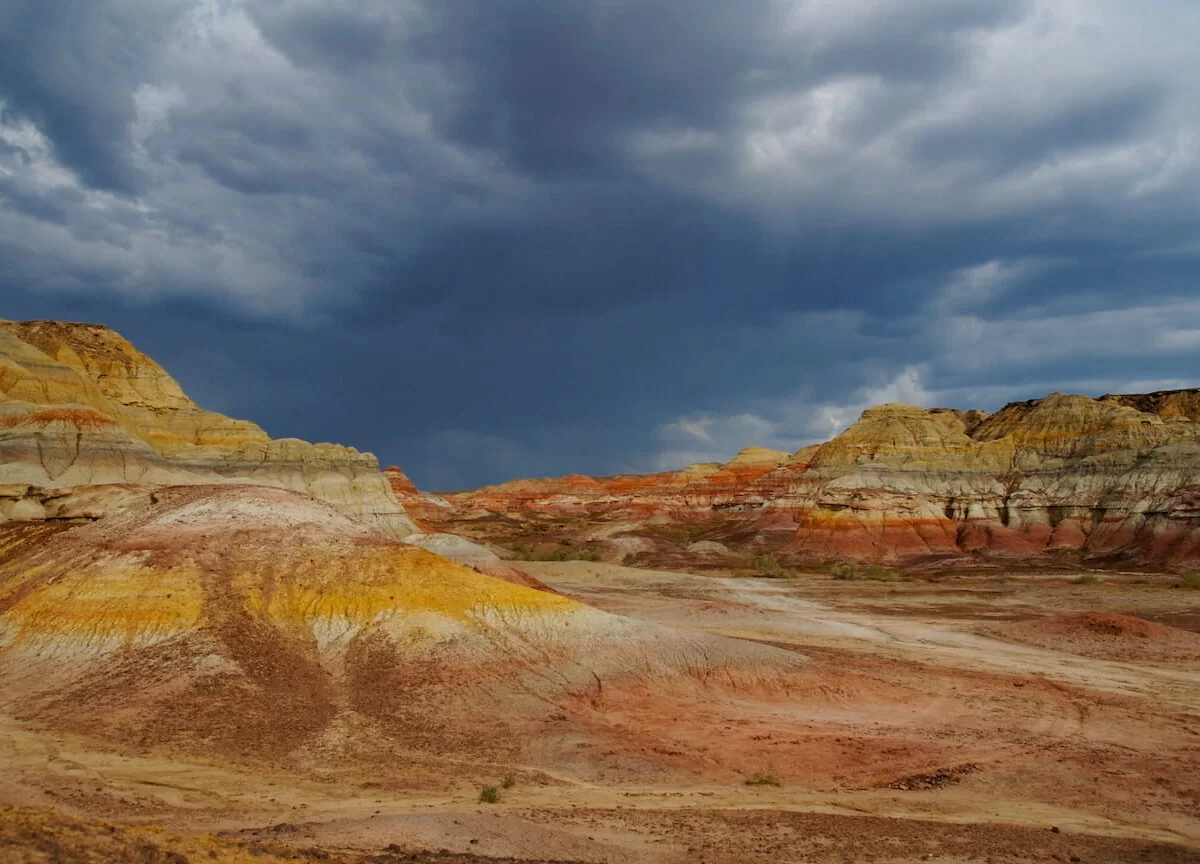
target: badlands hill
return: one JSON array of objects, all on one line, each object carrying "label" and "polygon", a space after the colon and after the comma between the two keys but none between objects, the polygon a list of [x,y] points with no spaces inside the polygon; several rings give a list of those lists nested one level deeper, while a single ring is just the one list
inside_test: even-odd
[{"label": "badlands hill", "polygon": [[43,321],[21,323],[0,321],[0,520],[87,517],[105,512],[107,495],[96,487],[117,484],[148,486],[225,483],[252,483],[294,490],[326,501],[342,512],[399,539],[417,530],[396,500],[373,455],[333,444],[311,444],[293,439],[273,440],[257,425],[200,409],[162,367],[114,332],[102,326]]},{"label": "badlands hill", "polygon": [[348,770],[384,762],[414,781],[413,761],[487,759],[537,762],[537,747],[572,729],[571,719],[603,701],[636,713],[636,693],[651,686],[665,703],[705,690],[799,687],[809,665],[794,653],[719,637],[681,632],[601,612],[565,597],[492,578],[424,550],[389,539],[312,498],[264,486],[169,486],[126,499],[121,511],[89,523],[10,522],[0,527],[0,710],[24,722],[141,748],[163,746],[186,753]]},{"label": "badlands hill", "polygon": [[1076,563],[1083,560],[1158,566],[1189,566],[1200,562],[1200,389],[1095,398],[1058,394],[1009,405],[994,414],[889,404],[865,410],[859,421],[833,440],[790,454],[751,448],[727,464],[696,464],[677,472],[604,478],[573,475],[554,480],[523,480],[444,497],[454,510],[426,506],[423,517],[433,525],[526,548],[548,539],[605,556],[640,555],[673,561],[684,554],[770,549],[795,558],[913,563],[966,558],[995,558],[1052,563]]},{"label": "badlands hill", "polygon": [[346,447],[271,440],[258,426],[199,409],[161,367],[107,328],[78,324],[1,322],[0,347],[0,713],[45,728],[138,747],[162,746],[185,753],[352,769],[404,754],[399,762],[520,756],[536,763],[530,744],[556,740],[541,733],[549,712],[569,729],[572,710],[653,685],[668,702],[705,688],[788,687],[811,672],[796,653],[699,634],[687,634],[601,612],[555,593],[477,544],[456,536],[418,533],[395,496],[424,499],[398,472],[381,473],[374,457]]},{"label": "badlands hill", "polygon": [[[779,557],[910,557],[1115,555],[1174,564],[1195,558],[1196,394],[1085,399],[1055,396],[987,416],[889,405],[872,411],[834,442],[790,454],[750,449],[731,462],[647,477],[526,481],[451,497],[422,493],[401,473],[349,448],[271,440],[257,426],[200,410],[163,370],[110,330],[41,322],[0,326],[0,861],[324,860],[354,862],[621,861],[771,864],[781,861],[1197,861],[1197,625],[1183,579],[1110,573],[1086,584],[1034,574],[953,573],[950,578],[839,581],[817,571],[786,579],[723,578],[694,569],[774,549]],[[669,549],[690,572],[651,571],[597,561],[542,561],[517,572],[486,546],[452,534],[410,534],[415,520],[425,527],[453,526],[484,540],[499,532],[530,557],[638,556]]]}]

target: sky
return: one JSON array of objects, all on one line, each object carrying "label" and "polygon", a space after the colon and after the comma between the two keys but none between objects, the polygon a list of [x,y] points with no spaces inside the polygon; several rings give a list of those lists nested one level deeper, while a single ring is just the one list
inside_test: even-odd
[{"label": "sky", "polygon": [[1180,0],[425,0],[0,0],[0,318],[86,320],[113,326],[166,367],[204,407],[260,422],[272,435],[348,443],[403,467],[423,489],[461,489],[521,476],[652,471],[729,458],[746,445],[791,450],[838,433],[868,405],[888,401],[989,410],[1054,391],[1095,395],[1200,385],[1200,3]]}]

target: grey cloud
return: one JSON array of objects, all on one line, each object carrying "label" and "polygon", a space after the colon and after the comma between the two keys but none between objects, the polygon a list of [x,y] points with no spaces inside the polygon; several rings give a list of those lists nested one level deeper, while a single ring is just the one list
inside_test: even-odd
[{"label": "grey cloud", "polygon": [[1042,112],[1039,117],[1015,117],[1010,114],[979,118],[969,126],[962,125],[946,130],[932,130],[913,141],[912,156],[929,166],[962,160],[985,161],[994,173],[1003,174],[1045,159],[1049,155],[1139,140],[1147,131],[1167,96],[1162,86],[1150,83],[1135,85],[1123,83],[1113,92],[1086,94],[1078,103]]},{"label": "grey cloud", "polygon": [[338,74],[353,74],[363,68],[380,62],[391,41],[387,21],[349,4],[336,8],[317,8],[302,5],[298,10],[289,10],[288,4],[265,4],[262,8],[251,10],[256,22],[260,24],[267,39],[284,52],[292,62],[300,66],[313,66],[327,69]]},{"label": "grey cloud", "polygon": [[157,50],[183,7],[183,0],[146,3],[135,0],[64,0],[51,4],[30,0],[7,0],[0,9],[0,92],[8,101],[8,109],[32,118],[50,137],[61,160],[93,187],[130,193],[136,186],[136,177],[126,150],[128,128],[134,117],[133,93],[148,58]]},{"label": "grey cloud", "polygon": [[[1194,356],[1190,331],[1144,309],[1176,309],[1195,292],[1200,162],[1194,6],[1162,0],[1152,16],[1116,0],[915,0],[911,2],[784,0],[541,0],[96,0],[41,4],[9,0],[0,16],[0,291],[46,297],[39,314],[53,314],[56,290],[96,299],[91,311],[144,322],[147,308],[189,319],[199,307],[226,316],[193,338],[226,347],[245,377],[306,368],[304,386],[262,388],[263,421],[281,433],[340,439],[433,464],[477,440],[479,453],[426,482],[456,485],[518,473],[653,467],[662,450],[705,452],[655,431],[681,418],[713,418],[723,448],[744,433],[791,442],[849,409],[916,370],[929,394],[1007,393],[1047,385],[1049,364],[1066,380],[1173,380]],[[334,413],[308,399],[349,379],[397,396],[398,406],[341,435],[330,419],[373,412],[343,395]],[[1144,336],[1109,372],[1086,341],[1117,338],[1124,309]],[[947,301],[948,281],[991,261],[1011,282]],[[240,315],[275,333],[270,350],[224,335]],[[297,327],[307,348],[277,361]],[[1017,261],[1054,262],[1025,272]]]}]

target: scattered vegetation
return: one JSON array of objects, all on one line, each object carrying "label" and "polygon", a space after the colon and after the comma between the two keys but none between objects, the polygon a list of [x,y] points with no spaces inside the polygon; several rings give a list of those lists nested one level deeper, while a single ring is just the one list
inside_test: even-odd
[{"label": "scattered vegetation", "polygon": [[769,578],[781,578],[792,577],[796,575],[794,569],[784,566],[776,554],[768,552],[758,552],[750,560],[750,567],[754,570],[756,575]]},{"label": "scattered vegetation", "polygon": [[1200,590],[1200,571],[1190,571],[1182,575],[1179,585],[1181,588],[1189,590]]},{"label": "scattered vegetation", "polygon": [[516,778],[512,775],[508,775],[502,780],[501,784],[502,788],[506,790],[514,787],[516,783]]},{"label": "scattered vegetation", "polygon": [[853,581],[859,578],[857,566],[849,563],[837,563],[831,569],[832,579],[842,581]]},{"label": "scattered vegetation", "polygon": [[1094,574],[1083,574],[1071,580],[1072,584],[1081,585],[1090,585],[1100,583],[1100,578]]},{"label": "scattered vegetation", "polygon": [[513,544],[510,550],[513,556],[513,560],[528,561],[534,560],[532,556],[533,554],[533,546],[526,544]]},{"label": "scattered vegetation", "polygon": [[486,804],[495,804],[500,802],[501,798],[499,786],[491,785],[485,785],[481,790],[479,797],[479,802]]},{"label": "scattered vegetation", "polygon": [[904,578],[901,573],[887,567],[873,565],[865,568],[863,572],[866,579],[874,581],[883,581],[887,582],[898,581]]},{"label": "scattered vegetation", "polygon": [[843,581],[852,581],[863,579],[872,581],[889,582],[899,581],[908,578],[899,572],[890,568],[878,565],[863,565],[847,562],[840,562],[831,567],[832,579]]},{"label": "scattered vegetation", "polygon": [[744,785],[751,786],[780,786],[780,782],[776,776],[770,771],[759,771],[746,776],[744,781]]},{"label": "scattered vegetation", "polygon": [[549,549],[541,548],[546,544],[529,544],[521,543],[513,544],[510,548],[511,560],[524,561],[589,561],[594,562],[603,560],[600,549],[594,546],[575,547],[571,541],[566,539],[558,541],[556,546]]}]

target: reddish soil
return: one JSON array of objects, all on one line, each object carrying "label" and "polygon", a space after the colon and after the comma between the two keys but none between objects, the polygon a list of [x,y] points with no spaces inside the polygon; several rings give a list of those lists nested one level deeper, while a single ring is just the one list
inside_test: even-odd
[{"label": "reddish soil", "polygon": [[[249,531],[232,496],[194,538],[170,519],[52,530],[0,531],[0,547],[38,564],[15,586],[88,588],[79,578],[129,554],[168,573],[202,568],[202,628],[171,642],[121,649],[61,696],[0,711],[0,806],[55,808],[0,812],[0,862],[323,860],[348,864],[402,861],[749,862],[1200,861],[1200,670],[1183,658],[1197,635],[1151,622],[1194,612],[1197,594],[1178,589],[1175,577],[1109,574],[1096,583],[1037,572],[941,573],[922,579],[881,572],[846,582],[818,572],[767,579],[650,571],[589,561],[524,564],[562,596],[522,594],[527,603],[565,604],[569,597],[618,616],[564,639],[553,619],[509,617],[426,642],[441,624],[428,606],[387,614],[428,623],[385,646],[374,633],[336,641],[340,628],[300,630],[305,618],[260,618],[253,591],[295,592],[297,605],[325,603],[346,576],[399,591],[418,579],[431,597],[456,580],[460,591],[519,590],[366,537],[346,538],[336,518],[301,509],[293,526],[282,496],[269,509],[279,537]],[[79,561],[60,573],[47,556],[63,544],[78,546]],[[175,503],[192,513],[205,492],[190,489]],[[86,639],[69,643],[79,663],[91,656]],[[221,676],[180,677],[220,662]],[[498,804],[479,803],[484,786],[497,786]],[[160,596],[157,576],[137,596]],[[1081,657],[1080,645],[1117,651]],[[9,615],[25,601],[10,592]]]},{"label": "reddish soil", "polygon": [[1016,641],[1093,657],[1116,660],[1158,661],[1171,663],[1200,661],[1200,635],[1133,616],[1109,612],[1086,612],[1052,616],[994,628],[996,635]]}]

